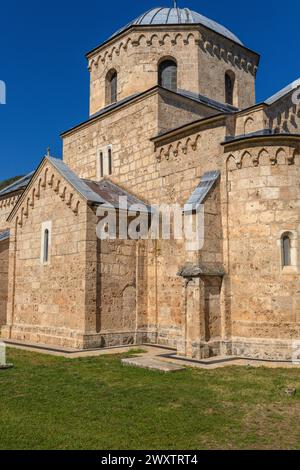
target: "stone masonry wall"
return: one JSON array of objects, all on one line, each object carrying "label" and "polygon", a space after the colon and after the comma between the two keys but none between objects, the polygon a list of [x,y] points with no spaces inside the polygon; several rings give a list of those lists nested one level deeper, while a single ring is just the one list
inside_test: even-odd
[{"label": "stone masonry wall", "polygon": [[[228,268],[230,281],[230,303],[233,344],[240,344],[232,353],[264,357],[278,354],[284,342],[300,338],[299,258],[295,257],[291,267],[282,268],[281,235],[285,232],[291,232],[293,236],[293,247],[297,254],[300,222],[299,209],[300,194],[299,190],[300,164],[299,151],[292,146],[276,147],[276,143],[261,148],[257,144],[247,149],[238,149],[227,154],[228,204]],[[290,353],[282,350],[282,357],[290,357]],[[276,340],[281,340],[282,344],[276,349]]]},{"label": "stone masonry wall", "polygon": [[9,196],[0,200],[0,230],[3,230],[8,228],[9,227],[9,223],[7,222],[7,218],[17,202],[19,197],[19,195],[14,195],[16,196]]},{"label": "stone masonry wall", "polygon": [[141,342],[142,338],[142,330],[146,331],[147,319],[143,310],[143,306],[147,293],[147,281],[144,268],[144,253],[141,249],[142,242],[130,240],[98,240],[98,265],[97,274],[98,278],[97,299],[97,332],[101,334],[101,345],[106,346],[113,346],[121,344],[135,344]]},{"label": "stone masonry wall", "polygon": [[[152,123],[152,127],[143,125],[145,102],[132,105],[134,112],[124,110],[117,123],[114,116],[109,116],[97,124],[92,124],[87,128],[65,137],[64,142],[64,156],[66,163],[82,176],[94,177],[92,161],[94,161],[97,144],[105,138],[107,143],[113,142],[114,159],[112,180],[147,202],[156,203],[184,203],[199,183],[202,176],[206,171],[220,169],[222,150],[220,144],[225,138],[226,128],[224,119],[189,135],[183,135],[170,145],[162,143],[158,145],[156,151],[149,138],[154,136],[156,131],[153,120],[157,112],[157,107],[148,122]],[[177,274],[181,267],[188,262],[199,263],[198,253],[187,254],[183,243],[174,241],[149,241],[144,245],[147,256],[142,257],[141,263],[146,274],[139,278],[142,291],[137,309],[138,332],[141,338],[148,331],[148,340],[175,346],[182,337],[182,297],[183,281]],[[133,298],[134,265],[136,261],[134,244],[127,242],[120,245],[116,242],[110,244],[102,242],[103,253],[100,258],[100,273],[104,270],[106,274],[97,288],[98,304],[98,320],[101,324],[101,328],[97,327],[98,334],[102,335],[106,344],[112,344],[118,336],[109,336],[114,329],[121,333],[121,341],[126,341],[125,329],[131,331],[130,325],[134,321],[126,314],[126,321],[122,323],[122,291],[127,284],[129,290],[125,295]],[[214,266],[222,261],[221,246],[219,195],[217,190],[207,204],[206,224],[209,241],[215,237],[211,244],[207,240],[207,247],[202,254],[202,261],[208,265]],[[116,147],[114,139],[120,139],[120,130],[124,139],[123,147]],[[146,102],[148,113],[155,100],[148,98]],[[166,112],[165,119],[160,120],[162,126],[169,119]],[[95,220],[91,225],[91,234],[95,227]]]},{"label": "stone masonry wall", "polygon": [[159,99],[158,116],[158,123],[159,133],[163,133],[202,118],[213,116],[221,113],[217,110],[200,104],[194,101],[183,98],[168,92],[163,92],[161,91],[158,98]]},{"label": "stone masonry wall", "polygon": [[155,174],[155,161],[153,157],[153,144],[148,140],[158,132],[157,113],[157,94],[151,96],[133,103],[103,117],[96,121],[65,136],[63,140],[63,158],[65,163],[82,178],[97,180],[97,157],[100,151],[108,145],[112,145],[113,159],[113,172],[112,179],[119,183],[127,185],[127,189],[135,191],[137,186],[144,181],[148,174]]},{"label": "stone masonry wall", "polygon": [[[220,208],[220,191],[217,187],[205,203],[205,244],[201,251],[188,251],[184,240],[161,240],[154,242],[149,248],[148,279],[148,301],[149,335],[154,342],[176,347],[183,341],[194,342],[192,355],[199,357],[200,343],[207,337],[203,328],[211,330],[211,336],[219,338],[220,332],[213,327],[212,314],[202,329],[201,335],[195,339],[192,324],[188,325],[189,331],[187,338],[184,331],[185,303],[185,281],[177,274],[183,266],[187,264],[199,265],[201,263],[212,269],[222,264],[222,234]],[[200,177],[207,171],[220,169],[222,150],[220,144],[224,139],[226,129],[223,121],[208,128],[206,126],[188,135],[183,135],[172,143],[164,142],[157,144],[156,155],[158,160],[159,178],[156,182],[157,193],[156,202],[169,204],[177,203],[183,206],[200,181]],[[199,323],[200,307],[200,300],[195,298],[195,314]],[[215,307],[206,305],[212,311]]]},{"label": "stone masonry wall", "polygon": [[[188,99],[182,98],[177,99],[172,93],[155,91],[149,95],[124,107],[119,110],[102,117],[82,128],[76,129],[65,136],[63,140],[63,157],[66,164],[81,177],[96,180],[99,151],[108,145],[112,145],[113,163],[113,172],[111,179],[128,190],[146,200],[157,199],[157,188],[160,178],[157,160],[154,151],[154,146],[150,139],[158,134],[162,130],[166,130],[176,123],[180,126],[210,113],[204,107]],[[186,110],[182,110],[184,102]]]},{"label": "stone masonry wall", "polygon": [[297,105],[292,101],[293,93],[290,93],[270,106],[266,108],[266,118],[268,123],[268,127],[277,133],[281,133],[300,134],[300,106],[298,103]]},{"label": "stone masonry wall", "polygon": [[153,87],[158,84],[158,62],[165,57],[177,59],[178,67],[178,88],[184,89],[198,93],[198,49],[194,43],[197,32],[188,33],[176,28],[167,32],[156,28],[152,31],[130,32],[121,38],[108,45],[91,57],[89,64],[91,75],[90,100],[90,114],[93,114],[106,106],[105,95],[105,81],[107,73],[114,68],[118,73],[118,101],[134,94],[142,92]]},{"label": "stone masonry wall", "polygon": [[105,79],[110,70],[116,70],[118,74],[118,100],[149,89],[158,84],[158,63],[164,58],[174,58],[178,65],[178,88],[225,102],[225,72],[231,70],[236,76],[235,105],[241,108],[253,105],[255,101],[254,83],[258,64],[258,56],[235,43],[203,27],[189,25],[188,28],[180,26],[174,27],[155,27],[148,29],[132,30],[99,48],[89,55],[90,84],[90,114],[92,115],[107,105],[105,98]]},{"label": "stone masonry wall", "polygon": [[4,241],[0,242],[0,327],[6,324],[7,303],[8,287],[8,263],[9,239]]},{"label": "stone masonry wall", "polygon": [[212,32],[207,33],[203,32],[200,39],[198,48],[199,86],[199,93],[221,102],[225,103],[225,73],[229,71],[235,74],[235,83],[233,101],[233,105],[240,109],[244,109],[255,104],[255,82],[258,64],[258,58],[255,54],[243,49],[238,45]]},{"label": "stone masonry wall", "polygon": [[[220,340],[222,335],[221,328],[221,282],[213,277],[204,278],[203,284],[205,303],[195,289],[188,294],[186,280],[178,275],[181,270],[186,265],[202,266],[213,272],[221,268],[223,261],[223,246],[220,207],[220,189],[218,185],[206,200],[204,206],[204,243],[201,249],[190,250],[185,240],[160,240],[154,243],[149,255],[151,262],[149,262],[148,278],[149,294],[148,301],[149,335],[155,337],[157,343],[177,347],[181,353],[188,354],[199,358],[202,343]],[[192,300],[192,304],[188,302],[189,295]],[[196,325],[200,325],[198,330]]]},{"label": "stone masonry wall", "polygon": [[[43,343],[74,347],[82,347],[86,321],[86,300],[85,295],[86,287],[86,205],[68,184],[63,182],[60,176],[49,164],[45,164],[31,186],[31,190],[18,211],[11,226],[9,293],[7,326],[3,329],[4,337],[37,343]],[[41,258],[42,223],[52,221],[49,250],[49,263],[45,264]]]}]

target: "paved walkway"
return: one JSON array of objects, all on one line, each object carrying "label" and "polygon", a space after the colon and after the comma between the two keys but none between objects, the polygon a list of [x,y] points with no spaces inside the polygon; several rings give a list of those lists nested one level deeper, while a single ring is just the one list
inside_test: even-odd
[{"label": "paved walkway", "polygon": [[150,356],[152,355],[147,354],[139,357],[137,357],[122,359],[122,365],[127,366],[141,368],[152,370],[156,370],[164,373],[175,372],[185,370],[185,367],[169,362],[165,362],[159,359],[160,358],[154,359]]}]

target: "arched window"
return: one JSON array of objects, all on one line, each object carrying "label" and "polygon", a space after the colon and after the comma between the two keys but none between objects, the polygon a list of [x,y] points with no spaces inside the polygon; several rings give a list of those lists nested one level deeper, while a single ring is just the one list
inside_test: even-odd
[{"label": "arched window", "polygon": [[41,228],[41,243],[40,260],[41,264],[47,265],[50,264],[51,248],[52,221],[48,221],[47,222],[43,222]]},{"label": "arched window", "polygon": [[168,59],[163,61],[159,64],[158,71],[158,84],[162,87],[173,91],[177,91],[177,64],[174,60]]},{"label": "arched window", "polygon": [[234,101],[234,96],[235,78],[235,74],[231,71],[229,71],[225,73],[225,102],[228,104],[233,105]]},{"label": "arched window", "polygon": [[47,263],[49,259],[49,231],[47,228],[44,232],[44,254],[43,259],[44,263]]},{"label": "arched window", "polygon": [[117,71],[113,69],[109,71],[106,77],[106,105],[109,105],[114,103],[117,102],[118,90],[118,76]]},{"label": "arched window", "polygon": [[291,237],[289,233],[284,233],[281,238],[282,259],[282,265],[283,267],[290,266],[292,265],[291,261]]}]

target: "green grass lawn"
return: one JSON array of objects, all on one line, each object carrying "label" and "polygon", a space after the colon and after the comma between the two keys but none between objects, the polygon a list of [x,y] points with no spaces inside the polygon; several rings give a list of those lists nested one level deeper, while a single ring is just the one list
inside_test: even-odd
[{"label": "green grass lawn", "polygon": [[[211,371],[190,369],[173,374],[165,374],[139,369],[123,367],[120,362],[120,356],[103,356],[95,358],[68,359],[9,349],[8,360],[16,365],[12,370],[0,371],[0,449],[131,449],[275,449],[300,449],[300,371],[293,369],[279,369],[228,367]],[[294,397],[285,396],[284,389],[289,386],[296,387],[299,391]]]}]

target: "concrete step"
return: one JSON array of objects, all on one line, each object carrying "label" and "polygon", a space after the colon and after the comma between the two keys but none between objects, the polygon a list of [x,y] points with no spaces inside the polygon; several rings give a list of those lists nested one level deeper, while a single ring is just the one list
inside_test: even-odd
[{"label": "concrete step", "polygon": [[128,366],[147,369],[150,370],[154,370],[166,373],[175,372],[185,370],[185,367],[166,362],[161,361],[150,357],[135,357],[131,358],[122,359],[123,366]]}]

